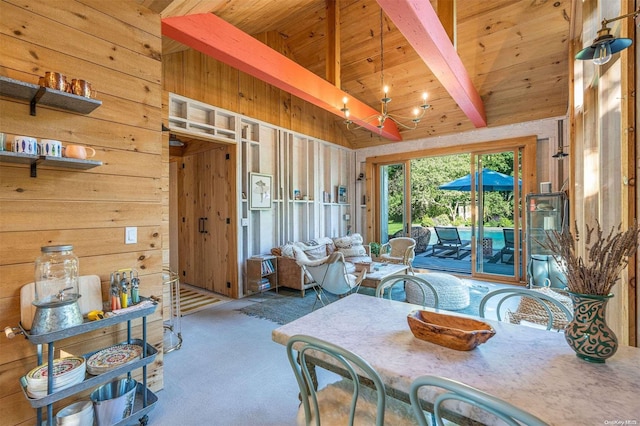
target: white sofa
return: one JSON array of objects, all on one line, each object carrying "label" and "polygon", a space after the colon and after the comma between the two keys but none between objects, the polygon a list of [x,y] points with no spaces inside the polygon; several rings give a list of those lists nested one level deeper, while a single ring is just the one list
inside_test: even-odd
[{"label": "white sofa", "polygon": [[290,242],[282,246],[271,249],[271,253],[277,257],[278,286],[300,290],[303,298],[306,290],[312,287],[315,283],[311,277],[305,275],[303,269],[297,262],[299,260],[305,262],[324,259],[335,251],[343,252],[349,274],[355,272],[354,262],[372,262],[367,246],[363,245],[363,237],[359,234],[353,234],[348,236],[332,238],[325,237],[304,242]]}]

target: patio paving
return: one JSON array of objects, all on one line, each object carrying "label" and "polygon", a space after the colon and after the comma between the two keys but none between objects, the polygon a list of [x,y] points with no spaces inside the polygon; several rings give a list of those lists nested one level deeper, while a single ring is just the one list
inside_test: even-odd
[{"label": "patio paving", "polygon": [[[452,272],[471,275],[471,251],[462,253],[460,259],[456,259],[455,256],[451,257],[443,257],[433,256],[430,246],[425,253],[417,253],[413,263],[413,268],[426,269],[436,271]],[[514,267],[513,263],[508,263],[509,258],[505,255],[504,262],[501,261],[500,250],[493,250],[492,255],[484,257],[483,268],[484,273],[508,276],[513,276],[514,271]]]}]

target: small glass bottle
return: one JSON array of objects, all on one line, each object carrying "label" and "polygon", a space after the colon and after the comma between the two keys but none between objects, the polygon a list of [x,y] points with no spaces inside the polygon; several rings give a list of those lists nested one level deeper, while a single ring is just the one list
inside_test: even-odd
[{"label": "small glass bottle", "polygon": [[73,254],[73,245],[58,245],[56,246],[46,246],[41,248],[41,255],[35,262],[35,296],[34,305],[39,306],[53,306],[78,300],[79,294],[78,284],[79,264],[78,258]]}]

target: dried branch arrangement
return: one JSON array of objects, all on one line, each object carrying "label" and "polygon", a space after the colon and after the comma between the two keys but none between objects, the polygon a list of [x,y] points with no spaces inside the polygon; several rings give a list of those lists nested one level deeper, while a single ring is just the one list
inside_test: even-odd
[{"label": "dried branch arrangement", "polygon": [[595,295],[608,295],[618,279],[621,272],[627,265],[629,259],[638,249],[638,239],[640,235],[640,226],[635,224],[622,233],[620,224],[616,230],[613,226],[606,236],[597,220],[596,227],[590,227],[586,224],[586,261],[576,253],[576,246],[580,239],[580,235],[576,223],[574,233],[569,232],[547,231],[547,237],[544,242],[537,241],[541,246],[551,251],[555,259],[567,277],[567,287],[570,292]]}]

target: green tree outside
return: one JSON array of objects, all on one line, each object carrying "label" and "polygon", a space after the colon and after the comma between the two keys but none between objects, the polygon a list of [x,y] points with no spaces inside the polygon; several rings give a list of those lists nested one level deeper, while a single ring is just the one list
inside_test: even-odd
[{"label": "green tree outside", "polygon": [[[411,160],[411,206],[413,221],[423,226],[446,225],[460,226],[470,225],[470,221],[457,213],[470,209],[471,203],[471,192],[442,190],[438,186],[464,176],[470,172],[470,153],[437,157],[428,157]],[[483,222],[485,226],[499,226],[506,227],[513,226],[513,191],[484,192],[484,215]],[[389,197],[389,217],[388,231],[391,236],[402,227],[404,190],[403,185],[404,174],[402,166],[388,166]],[[513,155],[509,152],[482,156],[483,167],[508,175],[512,175],[513,165]]]}]

